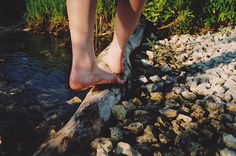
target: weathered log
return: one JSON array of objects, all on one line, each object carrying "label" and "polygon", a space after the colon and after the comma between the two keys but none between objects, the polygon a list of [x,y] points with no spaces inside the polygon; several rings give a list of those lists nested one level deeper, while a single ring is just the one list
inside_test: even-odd
[{"label": "weathered log", "polygon": [[[72,153],[77,153],[77,155],[83,155],[78,152],[82,152],[84,147],[88,146],[89,142],[97,136],[100,132],[105,123],[110,119],[112,106],[118,103],[121,99],[123,90],[120,86],[109,85],[104,88],[104,84],[103,87],[99,86],[92,88],[83,101],[78,109],[66,125],[60,130],[56,134],[56,135],[45,143],[42,144],[39,148],[34,154],[34,156],[51,156],[72,155]],[[131,36],[126,46],[124,56],[124,66],[125,70],[122,76],[122,80],[128,81],[131,75],[131,66],[129,57],[132,51],[139,46],[143,35],[144,25],[140,22]],[[108,52],[106,48],[100,55],[104,55]]]}]

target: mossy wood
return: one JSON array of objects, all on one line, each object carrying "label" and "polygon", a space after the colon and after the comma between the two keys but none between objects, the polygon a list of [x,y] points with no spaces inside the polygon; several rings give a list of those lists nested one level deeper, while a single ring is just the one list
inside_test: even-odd
[{"label": "mossy wood", "polygon": [[[84,150],[84,148],[88,147],[90,141],[100,134],[101,129],[110,118],[111,114],[111,110],[112,106],[118,103],[121,99],[123,90],[126,86],[121,87],[115,86],[107,86],[102,88],[97,86],[97,87],[92,88],[83,101],[80,106],[75,113],[68,122],[62,129],[58,131],[54,137],[42,144],[34,154],[34,156],[50,156],[75,155],[80,155],[79,153]],[[129,57],[132,51],[140,45],[144,30],[144,26],[141,21],[137,26],[135,31],[131,36],[126,46],[124,56],[124,64],[125,70],[122,76],[122,79],[128,81],[130,80],[131,72],[131,66]],[[104,55],[108,52],[106,48],[100,55]]]}]

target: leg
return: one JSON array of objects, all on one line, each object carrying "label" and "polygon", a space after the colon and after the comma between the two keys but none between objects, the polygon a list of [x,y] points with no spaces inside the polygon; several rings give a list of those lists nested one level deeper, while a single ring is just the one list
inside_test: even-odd
[{"label": "leg", "polygon": [[123,72],[123,54],[125,46],[132,32],[133,32],[137,22],[140,16],[145,0],[118,0],[117,8],[117,12],[115,18],[115,28],[114,32],[113,41],[111,42],[108,54],[103,58],[103,61],[107,64],[108,64],[112,71],[117,74]]},{"label": "leg", "polygon": [[72,52],[73,56],[72,61],[72,67],[70,77],[70,85],[72,89],[76,90],[80,90],[85,89],[96,84],[119,83],[119,84],[123,82],[116,76],[101,69],[96,65],[94,56],[93,39],[93,32],[95,19],[96,7],[96,0],[67,0],[67,9],[69,20],[70,29],[72,45]]}]

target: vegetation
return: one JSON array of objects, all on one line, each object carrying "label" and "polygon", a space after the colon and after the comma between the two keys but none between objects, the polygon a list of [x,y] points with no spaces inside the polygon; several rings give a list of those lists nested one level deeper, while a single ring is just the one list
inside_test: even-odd
[{"label": "vegetation", "polygon": [[[143,12],[144,17],[153,24],[155,29],[161,30],[166,29],[171,32],[179,34],[193,32],[202,28],[216,28],[222,25],[225,26],[235,24],[236,14],[235,12],[236,8],[236,4],[235,0],[148,0],[146,4],[145,8]],[[65,0],[59,0],[55,1],[47,0],[26,0],[26,8],[25,19],[27,23],[30,28],[37,29],[50,32],[55,34],[59,34],[68,30],[68,23],[67,19],[66,10]],[[116,0],[98,0],[97,9],[96,23],[95,28],[95,36],[97,37],[111,34],[111,30],[113,29],[113,19],[114,19]]]},{"label": "vegetation", "polygon": [[236,0],[150,0],[146,5],[143,14],[146,18],[148,20],[154,24],[157,29],[163,29],[170,28],[170,31],[177,33],[185,33],[189,32],[194,31],[200,28],[212,28],[212,27],[216,28],[222,25],[226,26],[230,25],[235,24],[236,15],[235,11],[236,9]]}]

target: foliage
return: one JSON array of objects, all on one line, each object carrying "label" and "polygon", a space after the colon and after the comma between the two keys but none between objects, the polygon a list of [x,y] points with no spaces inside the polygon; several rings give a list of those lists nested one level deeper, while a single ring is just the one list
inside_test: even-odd
[{"label": "foliage", "polygon": [[[45,29],[50,32],[56,34],[63,32],[68,29],[68,23],[66,9],[66,0],[58,0],[54,1],[50,0],[26,0],[26,10],[24,18],[28,26],[33,29],[43,29],[44,32],[46,30]],[[97,5],[97,11],[95,31],[95,35],[97,36],[101,35],[112,28],[113,26],[113,19],[115,11],[115,0],[108,0],[110,1],[102,0],[98,0]]]},{"label": "foliage", "polygon": [[164,29],[168,28],[175,33],[184,33],[189,32],[197,27],[201,28],[206,27],[218,27],[221,25],[226,25],[226,26],[230,25],[235,24],[236,14],[235,12],[236,8],[236,0],[149,0],[146,4],[143,14],[147,20],[153,23],[153,25],[159,29]]}]

